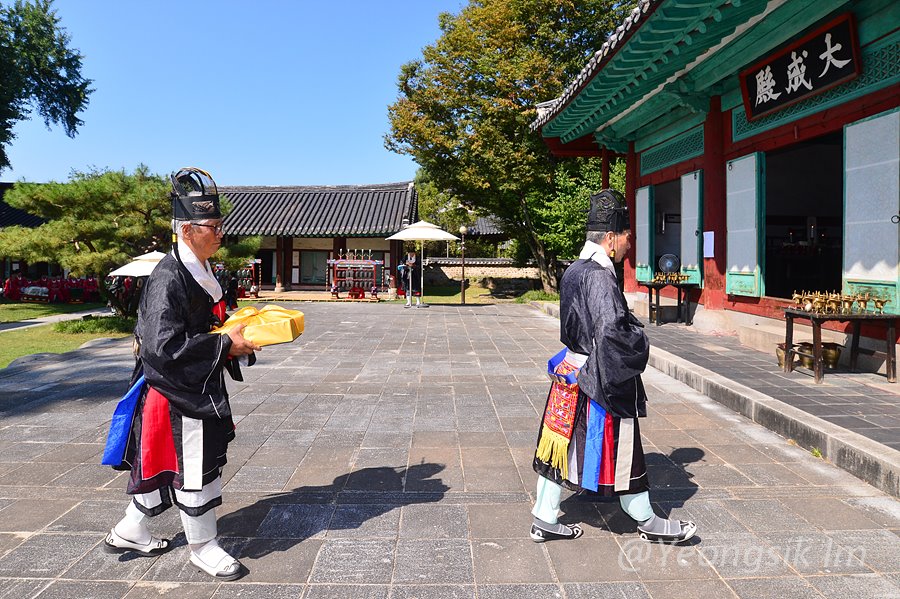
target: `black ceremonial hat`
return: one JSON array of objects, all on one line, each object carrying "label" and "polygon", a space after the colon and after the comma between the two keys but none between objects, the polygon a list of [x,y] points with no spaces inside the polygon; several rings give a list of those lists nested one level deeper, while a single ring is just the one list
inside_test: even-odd
[{"label": "black ceremonial hat", "polygon": [[587,222],[587,231],[611,232],[620,233],[630,228],[630,219],[624,196],[618,191],[611,189],[605,189],[590,197],[590,207]]},{"label": "black ceremonial hat", "polygon": [[201,169],[193,167],[189,167],[181,169],[171,177],[173,189],[171,195],[173,206],[173,218],[179,220],[193,220],[216,219],[222,218],[216,184],[210,175]]}]

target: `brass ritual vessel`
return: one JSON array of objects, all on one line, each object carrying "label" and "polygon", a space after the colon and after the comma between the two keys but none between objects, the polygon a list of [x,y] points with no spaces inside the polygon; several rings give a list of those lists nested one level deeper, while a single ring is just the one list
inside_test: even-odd
[{"label": "brass ritual vessel", "polygon": [[677,284],[685,281],[690,278],[688,274],[674,273],[669,273],[657,272],[653,279],[653,283]]},{"label": "brass ritual vessel", "polygon": [[[874,296],[869,292],[844,294],[839,292],[805,291],[800,292],[794,291],[790,297],[797,309],[817,314],[827,315],[876,314],[884,314],[885,305],[891,301],[889,297]],[[822,355],[824,366],[830,369],[837,368],[843,346],[838,343],[822,343]],[[809,356],[800,355],[799,359],[802,366],[812,369],[814,365],[814,360],[812,356],[813,348],[812,343],[801,343],[796,346],[798,352],[810,354]],[[785,350],[783,343],[776,350],[779,360],[779,365],[783,366],[783,362]],[[874,303],[874,307],[870,312],[869,307],[870,302]]]},{"label": "brass ritual vessel", "polygon": [[852,311],[854,300],[853,296],[841,296],[841,314],[850,314]]},{"label": "brass ritual vessel", "polygon": [[[778,362],[779,367],[784,368],[786,356],[786,343],[778,343],[776,346],[776,355]],[[793,361],[793,355],[792,358]]]},{"label": "brass ritual vessel", "polygon": [[869,293],[843,294],[839,292],[804,291],[800,292],[794,291],[791,298],[797,309],[820,314],[863,314],[869,312],[868,306],[870,301],[874,303],[874,309],[871,313],[884,314],[884,305],[890,302],[890,297],[874,297]]},{"label": "brass ritual vessel", "polygon": [[[838,364],[843,347],[839,343],[827,342],[822,344],[822,353],[823,363],[825,367],[832,370],[836,369]],[[814,369],[813,344],[809,342],[803,342],[791,347],[797,347],[799,361],[802,366],[809,369]],[[776,345],[776,354],[778,361],[779,367],[784,368],[787,351],[785,343],[780,343]]]},{"label": "brass ritual vessel", "polygon": [[824,365],[827,368],[832,370],[836,369],[839,361],[842,349],[842,346],[837,343],[830,342],[822,344],[822,354]]},{"label": "brass ritual vessel", "polygon": [[812,357],[813,349],[813,344],[809,342],[803,342],[798,345],[799,351],[806,355],[799,355],[799,359],[802,366],[809,369],[813,369],[814,365],[814,358]]}]

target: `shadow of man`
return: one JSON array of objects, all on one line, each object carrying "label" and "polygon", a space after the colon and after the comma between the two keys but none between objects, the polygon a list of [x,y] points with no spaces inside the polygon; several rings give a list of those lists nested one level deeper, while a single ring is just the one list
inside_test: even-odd
[{"label": "shadow of man", "polygon": [[[657,452],[646,452],[645,458],[650,486],[650,499],[656,514],[668,518],[673,510],[680,509],[697,491],[699,487],[693,480],[693,475],[687,469],[687,465],[702,460],[706,453],[702,449],[695,447],[674,449],[668,456]],[[637,532],[637,523],[628,516],[620,507],[618,497],[607,497],[587,491],[571,495],[561,503],[561,509],[565,514],[564,522],[581,522],[585,525],[600,528],[604,527],[611,532],[619,535]]]},{"label": "shadow of man", "polygon": [[356,470],[336,477],[331,484],[302,486],[286,492],[267,495],[254,503],[223,516],[218,520],[219,534],[225,537],[248,538],[240,552],[240,557],[259,558],[274,552],[285,551],[306,539],[332,531],[370,528],[372,536],[396,536],[399,526],[399,511],[391,516],[392,511],[407,505],[439,502],[449,488],[438,478],[431,478],[446,468],[443,464],[423,463],[403,468],[379,467]]}]

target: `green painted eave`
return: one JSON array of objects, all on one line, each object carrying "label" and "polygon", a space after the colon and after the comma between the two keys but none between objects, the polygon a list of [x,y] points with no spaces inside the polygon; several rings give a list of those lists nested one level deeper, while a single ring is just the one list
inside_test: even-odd
[{"label": "green painted eave", "polygon": [[687,76],[693,89],[703,90],[721,80],[724,71],[732,71],[748,64],[748,57],[755,58],[783,44],[796,36],[800,32],[843,5],[847,4],[847,0],[790,0],[776,8],[752,28],[717,52],[714,58],[696,66]]},{"label": "green painted eave", "polygon": [[634,101],[651,92],[694,61],[749,19],[766,9],[767,0],[663,0],[647,19],[564,108],[542,128],[544,137],[558,137],[565,143],[588,134],[630,107]]},{"label": "green painted eave", "polygon": [[628,141],[646,139],[652,123],[663,128],[675,119],[670,113],[690,118],[708,111],[709,97],[735,91],[736,71],[838,9],[865,4],[877,8],[897,0],[872,0],[865,2],[836,0],[662,0],[628,40],[606,60],[583,86],[541,129],[544,137],[558,137],[564,144],[591,134],[600,146],[611,148],[627,146]]}]

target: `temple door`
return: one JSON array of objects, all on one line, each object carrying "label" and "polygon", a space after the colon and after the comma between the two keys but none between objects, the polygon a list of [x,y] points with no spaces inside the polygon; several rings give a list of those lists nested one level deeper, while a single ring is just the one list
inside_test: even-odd
[{"label": "temple door", "polygon": [[884,306],[887,312],[898,313],[900,278],[900,110],[893,111],[846,125],[844,131],[845,201],[842,286],[845,293],[864,293],[891,300]]},{"label": "temple door", "polygon": [[653,234],[654,212],[652,186],[645,186],[636,190],[635,219],[636,224],[635,239],[635,257],[636,281],[651,281],[654,275]]},{"label": "temple door", "polygon": [[702,281],[701,245],[702,241],[702,216],[703,212],[702,197],[702,171],[698,170],[681,177],[681,247],[680,251],[681,273],[688,276],[687,283],[701,285]]},{"label": "temple door", "polygon": [[726,294],[760,297],[764,293],[762,274],[762,249],[761,240],[764,233],[764,221],[762,217],[764,209],[764,170],[765,158],[763,153],[753,153],[726,163]]}]

